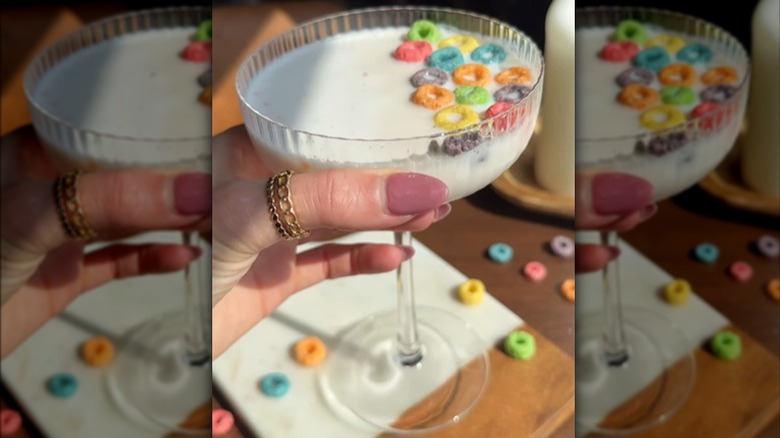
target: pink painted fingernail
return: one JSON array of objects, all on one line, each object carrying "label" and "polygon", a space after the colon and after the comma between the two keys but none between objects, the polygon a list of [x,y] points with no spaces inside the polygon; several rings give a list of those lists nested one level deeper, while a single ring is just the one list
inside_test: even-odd
[{"label": "pink painted fingernail", "polygon": [[174,203],[177,212],[182,215],[203,215],[211,211],[212,200],[211,195],[212,190],[211,185],[211,175],[202,173],[188,173],[177,176],[174,182]]},{"label": "pink painted fingernail", "polygon": [[613,215],[626,214],[640,209],[653,201],[653,187],[647,181],[629,174],[619,173],[606,173],[595,176],[591,185],[593,208],[596,213],[604,215]]},{"label": "pink painted fingernail", "polygon": [[452,210],[452,206],[448,203],[449,204],[444,204],[436,208],[435,212],[434,213],[434,220],[437,221],[441,220],[448,216]]},{"label": "pink painted fingernail", "polygon": [[658,209],[657,205],[654,203],[645,206],[642,210],[642,220],[646,220],[655,215]]},{"label": "pink painted fingernail", "polygon": [[397,173],[387,177],[386,186],[387,209],[390,213],[396,215],[415,215],[436,209],[446,201],[448,194],[448,188],[442,181],[429,176],[417,173]]},{"label": "pink painted fingernail", "polygon": [[405,261],[411,258],[415,253],[415,251],[413,247],[409,246],[400,246],[400,247],[404,253],[404,258],[403,260]]}]

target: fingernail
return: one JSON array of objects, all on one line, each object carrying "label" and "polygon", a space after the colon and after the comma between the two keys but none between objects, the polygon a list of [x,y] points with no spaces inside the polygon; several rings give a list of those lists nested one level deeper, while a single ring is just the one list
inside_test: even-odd
[{"label": "fingernail", "polygon": [[608,246],[607,248],[610,254],[610,261],[614,260],[615,259],[619,256],[621,252],[619,248],[617,247],[612,246]]},{"label": "fingernail", "polygon": [[410,259],[415,253],[415,251],[413,247],[409,246],[400,246],[400,247],[404,253],[404,257],[403,260],[405,261]]},{"label": "fingernail", "polygon": [[448,203],[437,207],[434,213],[434,221],[438,221],[444,218],[449,215],[452,210],[452,206]]},{"label": "fingernail", "polygon": [[197,247],[193,246],[189,246],[188,248],[191,254],[191,260],[193,261],[200,257],[202,255],[203,251],[203,250]]},{"label": "fingernail", "polygon": [[608,173],[595,176],[591,185],[593,207],[597,214],[607,215],[626,214],[638,210],[653,201],[653,186],[644,180],[628,174],[618,173]]},{"label": "fingernail", "polygon": [[174,182],[174,203],[177,212],[182,215],[202,215],[210,212],[212,203],[211,196],[211,175],[202,173],[188,173],[177,176]]},{"label": "fingernail", "polygon": [[448,194],[448,188],[442,181],[426,175],[415,173],[394,173],[387,178],[386,187],[387,208],[390,213],[396,215],[414,215],[435,209],[440,206],[446,201]]},{"label": "fingernail", "polygon": [[645,206],[642,210],[642,220],[646,220],[655,215],[658,209],[657,204],[653,203]]}]

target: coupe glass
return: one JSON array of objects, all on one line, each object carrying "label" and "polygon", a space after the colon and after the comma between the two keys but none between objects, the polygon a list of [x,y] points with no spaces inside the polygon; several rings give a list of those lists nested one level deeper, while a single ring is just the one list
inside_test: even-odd
[{"label": "coupe glass", "polygon": [[[633,433],[648,429],[669,419],[679,408],[688,396],[695,380],[694,345],[678,327],[661,315],[621,305],[618,262],[614,260],[603,269],[604,297],[604,312],[576,317],[577,367],[576,386],[578,399],[584,400],[576,405],[578,428],[604,434]],[[641,177],[653,185],[656,202],[668,198],[692,186],[718,165],[734,144],[742,123],[749,80],[749,60],[746,51],[734,37],[716,26],[697,18],[667,11],[637,8],[602,8],[583,8],[576,11],[576,30],[597,27],[613,27],[623,20],[631,19],[665,28],[665,32],[680,35],[687,40],[704,42],[724,54],[727,62],[742,73],[734,94],[718,103],[715,109],[664,130],[603,138],[584,138],[578,134],[576,141],[576,172],[621,172]],[[577,91],[578,125],[582,113],[593,110],[586,91]],[[617,245],[616,232],[601,232],[601,244]],[[620,404],[620,408],[605,416],[605,407]],[[596,53],[578,53],[578,57],[596,56]],[[666,148],[659,147],[664,142],[673,146]],[[590,121],[598,117],[591,114]]]},{"label": "coupe glass", "polygon": [[[205,253],[187,268],[182,286],[186,305],[184,311],[156,316],[130,330],[119,343],[119,353],[111,367],[108,380],[111,393],[121,406],[134,416],[163,428],[184,433],[202,433],[211,429],[204,424],[197,427],[181,425],[185,418],[210,400],[211,381],[210,352],[210,311],[208,291],[210,272],[210,245],[196,233],[185,232],[182,239],[185,244],[198,245]],[[91,170],[121,168],[150,168],[177,171],[211,172],[209,120],[191,122],[203,124],[202,133],[198,130],[190,137],[149,138],[144,126],[139,125],[135,136],[85,129],[59,116],[60,109],[47,107],[45,102],[36,97],[36,90],[42,78],[55,66],[81,50],[124,35],[163,29],[192,28],[193,32],[202,21],[210,18],[210,8],[187,7],[154,9],[113,16],[87,25],[51,45],[32,62],[26,73],[24,85],[33,124],[53,162],[64,172],[74,169]],[[78,97],[89,103],[89,92],[99,92],[100,76],[97,80],[85,86],[85,95]],[[112,61],[109,53],[104,59],[106,66]],[[191,105],[201,105],[194,94]],[[152,101],[166,96],[149,96]]]},{"label": "coupe glass", "polygon": [[[542,87],[543,59],[540,50],[528,37],[515,28],[492,18],[458,10],[416,7],[388,7],[357,10],[326,17],[298,26],[260,47],[245,60],[237,71],[237,87],[243,119],[259,154],[271,170],[291,169],[298,171],[314,168],[347,168],[398,169],[426,174],[444,181],[449,188],[449,202],[464,197],[486,186],[508,168],[520,156],[532,134],[537,117]],[[529,94],[503,113],[459,130],[411,138],[338,138],[300,130],[278,123],[250,105],[247,93],[250,81],[277,58],[300,47],[340,34],[368,29],[395,27],[406,28],[420,18],[448,25],[484,38],[495,38],[516,54],[535,79]],[[487,345],[468,324],[441,310],[415,307],[411,261],[406,261],[397,271],[397,309],[372,315],[342,331],[336,345],[332,347],[321,381],[328,399],[375,427],[398,433],[431,431],[459,421],[481,397],[488,379]],[[478,135],[483,143],[469,151],[453,157],[444,154],[441,145],[445,139],[465,134]],[[395,235],[396,244],[410,245],[412,235],[406,231]],[[406,414],[401,422],[398,417],[415,404],[414,417]],[[511,127],[501,130],[499,120]]]}]

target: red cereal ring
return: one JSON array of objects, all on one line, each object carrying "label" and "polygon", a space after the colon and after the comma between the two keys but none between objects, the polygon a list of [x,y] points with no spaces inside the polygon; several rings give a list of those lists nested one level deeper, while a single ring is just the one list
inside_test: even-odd
[{"label": "red cereal ring", "polygon": [[537,261],[533,261],[526,263],[523,269],[523,274],[529,279],[535,282],[539,282],[545,279],[547,274],[547,270],[545,266],[541,263]]},{"label": "red cereal ring", "polygon": [[234,417],[230,412],[223,409],[216,409],[212,411],[212,434],[215,436],[220,436],[224,435],[231,430],[234,424]]},{"label": "red cereal ring", "polygon": [[744,282],[749,281],[753,274],[753,270],[751,266],[747,263],[742,261],[738,261],[731,264],[729,268],[729,274],[740,282]]},{"label": "red cereal ring", "polygon": [[194,41],[186,46],[182,53],[182,58],[191,62],[207,62],[211,60],[212,50],[212,43],[207,41]]},{"label": "red cereal ring", "polygon": [[659,80],[663,85],[676,86],[691,86],[695,84],[697,77],[697,72],[691,65],[682,63],[675,63],[663,67],[658,73]]},{"label": "red cereal ring", "polygon": [[425,84],[417,88],[411,100],[416,104],[425,107],[425,108],[437,110],[445,107],[454,101],[454,94],[448,89],[431,84]]},{"label": "red cereal ring", "polygon": [[20,429],[22,424],[22,419],[21,415],[17,411],[10,409],[2,409],[0,412],[0,436],[4,437],[13,435],[17,433]]},{"label": "red cereal ring", "polygon": [[614,62],[624,62],[629,61],[635,57],[639,51],[639,47],[634,41],[612,41],[605,45],[602,49],[599,55],[603,60]]},{"label": "red cereal ring", "polygon": [[484,65],[471,63],[473,64],[466,64],[458,67],[453,71],[452,76],[454,83],[463,86],[485,86],[490,82],[491,74],[489,68]]},{"label": "red cereal ring", "polygon": [[645,109],[651,107],[659,100],[660,96],[656,90],[644,85],[633,83],[623,88],[618,97],[618,101],[622,104],[637,109]]},{"label": "red cereal ring", "polygon": [[722,115],[720,111],[714,111],[719,104],[716,102],[702,102],[695,107],[690,113],[689,118],[699,118],[699,128],[706,132],[711,130],[720,124],[723,115]]},{"label": "red cereal ring", "polygon": [[[501,132],[511,129],[516,125],[519,113],[516,109],[496,118],[493,122],[493,126],[496,131]],[[492,118],[508,110],[512,107],[512,104],[508,102],[496,102],[487,109],[485,113],[485,118]]]},{"label": "red cereal ring", "polygon": [[394,52],[393,55],[395,59],[406,62],[415,62],[424,61],[433,51],[431,44],[426,41],[406,41],[399,46]]}]

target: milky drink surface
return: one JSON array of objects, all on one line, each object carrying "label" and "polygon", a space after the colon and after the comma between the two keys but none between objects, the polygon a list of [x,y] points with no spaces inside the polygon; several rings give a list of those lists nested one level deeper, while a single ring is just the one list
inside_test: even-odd
[{"label": "milky drink surface", "polygon": [[[337,35],[303,46],[284,54],[267,65],[252,79],[242,96],[250,107],[265,118],[294,130],[315,134],[294,147],[250,130],[260,154],[275,170],[286,168],[297,170],[331,167],[393,168],[428,174],[444,181],[450,189],[450,199],[461,198],[487,185],[514,162],[525,147],[535,119],[536,108],[514,129],[488,139],[470,151],[454,156],[435,151],[430,136],[443,135],[446,131],[433,123],[437,111],[414,104],[411,98],[416,89],[409,79],[419,70],[428,67],[425,61],[403,62],[393,58],[392,54],[405,39],[408,28],[390,27],[355,31]],[[504,62],[485,64],[491,70],[491,77],[509,66],[523,66],[530,69],[534,78],[538,78],[540,66],[530,65],[502,44],[508,56]],[[502,86],[492,80],[485,87],[491,95],[488,103],[470,106],[484,119],[484,111],[495,102],[491,94]],[[456,29],[440,26],[444,37],[463,33]],[[457,87],[449,74],[442,87],[452,90]],[[481,36],[475,36],[480,43],[500,43]],[[343,141],[339,139],[365,139],[357,142]],[[466,53],[464,63],[472,63]],[[445,137],[441,136],[436,141],[440,145]]]}]

